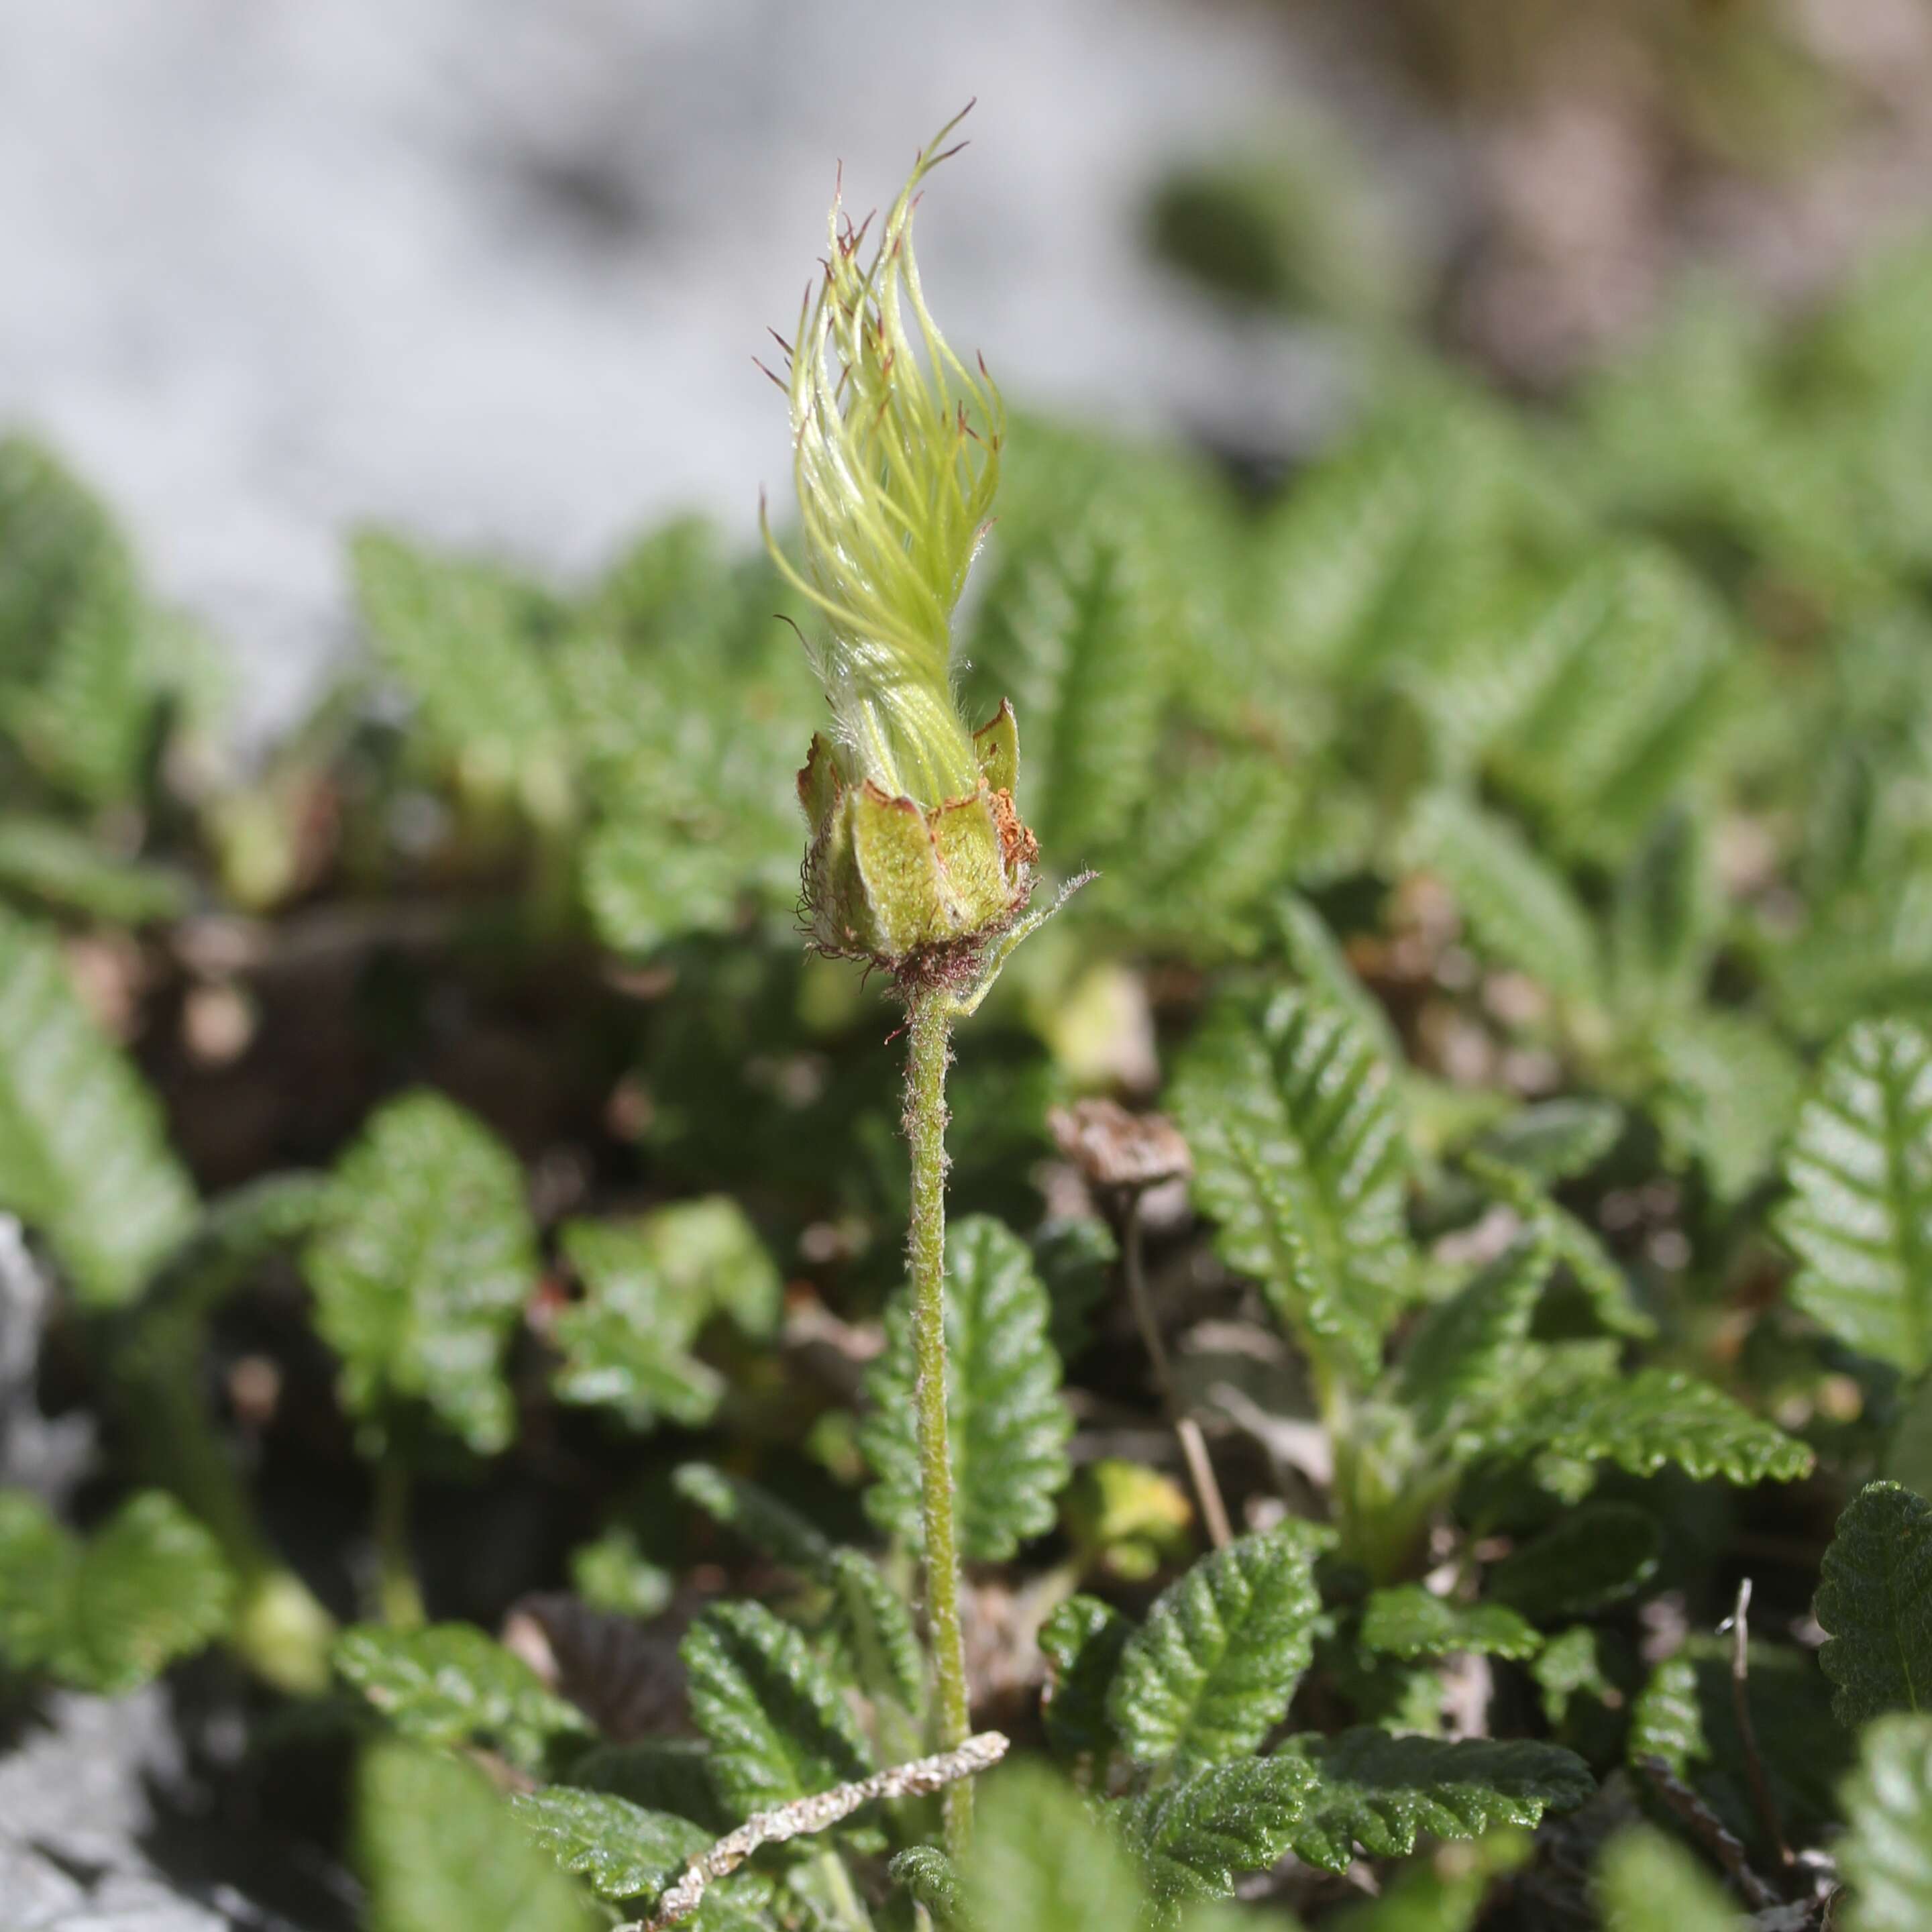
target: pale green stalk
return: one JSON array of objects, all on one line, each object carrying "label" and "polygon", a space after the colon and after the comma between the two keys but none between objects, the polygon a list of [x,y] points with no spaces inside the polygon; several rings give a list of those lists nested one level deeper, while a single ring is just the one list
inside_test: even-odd
[{"label": "pale green stalk", "polygon": [[[944,1299],[945,1078],[950,1054],[950,1011],[943,994],[923,990],[910,994],[905,1126],[912,1156],[909,1247],[913,1292],[913,1338],[918,1370],[916,1390],[928,1637],[936,1672],[940,1749],[956,1750],[971,1733],[964,1666],[947,1404]],[[956,1858],[962,1853],[970,1832],[972,1782],[963,1780],[949,1786],[944,1798],[948,1850]]]},{"label": "pale green stalk", "polygon": [[378,1562],[377,1604],[382,1622],[394,1629],[418,1628],[426,1622],[426,1612],[416,1576],[411,1552],[410,1524],[411,1478],[406,1466],[387,1456],[376,1465],[374,1494],[374,1526]]}]

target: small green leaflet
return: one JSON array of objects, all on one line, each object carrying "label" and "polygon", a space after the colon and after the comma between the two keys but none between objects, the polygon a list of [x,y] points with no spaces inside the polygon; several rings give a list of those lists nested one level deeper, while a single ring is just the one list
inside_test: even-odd
[{"label": "small green leaflet", "polygon": [[558,1312],[551,1336],[562,1358],[552,1378],[557,1395],[565,1402],[610,1408],[634,1429],[647,1429],[662,1415],[688,1426],[702,1424],[712,1415],[724,1388],[723,1377],[688,1351],[706,1311],[677,1292],[663,1277],[644,1230],[635,1226],[578,1220],[566,1224],[560,1235],[562,1252],[586,1291],[584,1299]]},{"label": "small green leaflet", "polygon": [[124,1304],[138,1292],[151,1270],[190,1228],[196,1211],[192,1184],[168,1148],[160,1110],[125,1059],[102,1032],[74,992],[52,935],[11,913],[0,910],[0,1206],[44,1234],[83,1306],[98,1308]]},{"label": "small green leaflet", "polygon": [[1932,1365],[1932,1042],[1917,1027],[1900,1019],[1856,1024],[1827,1057],[1801,1111],[1784,1168],[1792,1193],[1778,1218],[1778,1230],[1802,1262],[1790,1292],[1795,1302],[1854,1349],[1916,1376]]},{"label": "small green leaflet", "polygon": [[718,1523],[734,1529],[751,1547],[807,1576],[822,1575],[830,1561],[834,1546],[806,1518],[760,1486],[707,1464],[682,1464],[673,1473],[672,1486],[677,1493]]},{"label": "small green leaflet", "polygon": [[1285,1717],[1294,1689],[1310,1660],[1320,1605],[1313,1575],[1314,1556],[1327,1534],[1306,1523],[1291,1522],[1274,1530],[1244,1537],[1201,1561],[1161,1594],[1142,1626],[1126,1641],[1108,1695],[1108,1712],[1113,1729],[1136,1762],[1155,1766],[1174,1760],[1210,1763],[1246,1755]]},{"label": "small green leaflet", "polygon": [[1579,1624],[1550,1639],[1531,1666],[1540,1694],[1545,1712],[1552,1727],[1562,1726],[1573,1701],[1580,1694],[1587,1694],[1602,1702],[1614,1695],[1616,1688],[1604,1669],[1600,1632],[1591,1625]]},{"label": "small green leaflet", "polygon": [[1407,1148],[1388,1070],[1346,1015],[1300,992],[1282,992],[1258,1010],[1244,1001],[1226,1000],[1213,1011],[1183,1061],[1171,1102],[1196,1159],[1195,1197],[1203,1213],[1219,1224],[1216,1249],[1230,1267],[1262,1282],[1280,1318],[1318,1359],[1336,1362],[1358,1380],[1372,1379],[1379,1364],[1381,1339],[1407,1294],[1412,1261],[1402,1219]]},{"label": "small green leaflet", "polygon": [[[1004,1560],[1054,1523],[1054,1500],[1070,1475],[1065,1449],[1072,1424],[1060,1394],[1060,1366],[1048,1336],[1051,1309],[1025,1244],[996,1220],[970,1215],[947,1228],[946,1299],[948,1410],[960,1555],[968,1562]],[[921,1520],[910,1288],[902,1291],[888,1310],[886,1348],[866,1378],[870,1412],[862,1427],[861,1444],[879,1480],[865,1498],[874,1521],[910,1547],[919,1545]]]},{"label": "small green leaflet", "polygon": [[1833,1712],[1841,1723],[1852,1727],[1887,1712],[1932,1712],[1932,1504],[1895,1483],[1879,1482],[1864,1486],[1842,1514],[1823,1559],[1814,1612],[1828,1636],[1818,1661],[1833,1688]]},{"label": "small green leaflet", "polygon": [[356,1859],[368,1888],[368,1932],[429,1932],[429,1928],[462,1928],[462,1932],[592,1932],[599,1922],[576,1886],[514,1825],[510,1808],[476,1769],[457,1759],[408,1744],[389,1741],[373,1747],[364,1757],[358,1782]]},{"label": "small green leaflet", "polygon": [[796,1630],[754,1602],[715,1606],[698,1618],[681,1646],[694,1719],[712,1747],[712,1774],[720,1798],[739,1818],[868,1776],[876,1766],[842,1691]]},{"label": "small green leaflet", "polygon": [[1094,1756],[1103,1762],[1118,1742],[1108,1712],[1108,1696],[1121,1654],[1135,1626],[1123,1612],[1093,1597],[1077,1594],[1058,1605],[1041,1628],[1039,1645],[1050,1666],[1049,1682],[1042,1694],[1042,1713],[1048,1740],[1056,1756],[1069,1761]]},{"label": "small green leaflet", "polygon": [[1610,1150],[1623,1130],[1622,1111],[1611,1102],[1585,1097],[1564,1097],[1520,1108],[1485,1132],[1478,1143],[1478,1150],[1489,1158],[1520,1170],[1546,1187],[1586,1173]]},{"label": "small green leaflet", "polygon": [[1742,1932],[1743,1922],[1721,1888],[1682,1845],[1649,1826],[1629,1827],[1610,1843],[1601,1856],[1593,1889],[1608,1932]]},{"label": "small green leaflet", "polygon": [[1842,1810],[1849,1828],[1836,1844],[1840,1871],[1851,1895],[1835,1921],[1846,1932],[1922,1932],[1932,1921],[1932,1716],[1892,1715],[1874,1721],[1862,1733],[1859,1765],[1845,1787]]},{"label": "small green leaflet", "polygon": [[1124,1837],[1138,1856],[1148,1893],[1157,1906],[1169,1909],[1184,1899],[1226,1898],[1240,1874],[1271,1868],[1288,1850],[1315,1774],[1311,1766],[1292,1756],[1243,1759],[1194,1768],[1126,1804],[1117,1820]]},{"label": "small green leaflet", "polygon": [[1517,1612],[1498,1603],[1456,1604],[1434,1594],[1420,1584],[1409,1584],[1378,1590],[1370,1595],[1364,1614],[1358,1641],[1370,1652],[1407,1661],[1470,1652],[1520,1660],[1534,1656],[1543,1642],[1538,1631]]},{"label": "small green leaflet", "polygon": [[170,1496],[152,1492],[133,1498],[100,1530],[83,1542],[53,1521],[32,1495],[0,1489],[0,1660],[17,1671],[46,1674],[65,1686],[102,1695],[123,1695],[224,1634],[233,1598],[234,1585],[213,1538]]},{"label": "small green leaflet", "polygon": [[539,1766],[554,1738],[588,1736],[592,1727],[579,1709],[548,1690],[527,1664],[471,1624],[450,1622],[409,1631],[375,1625],[356,1626],[342,1633],[333,1653],[334,1669],[404,1736],[427,1745],[484,1742],[526,1769]]},{"label": "small green leaflet", "polygon": [[1318,1774],[1292,1847],[1306,1862],[1338,1873],[1347,1868],[1358,1844],[1372,1857],[1406,1856],[1420,1833],[1448,1838],[1473,1838],[1498,1824],[1535,1825],[1546,1809],[1572,1810],[1587,1800],[1596,1788],[1588,1768],[1576,1754],[1556,1746],[1522,1741],[1447,1740],[1419,1736],[1397,1736],[1364,1726],[1333,1737],[1300,1736],[1281,1748],[1307,1761]]},{"label": "small green leaflet", "polygon": [[188,911],[193,896],[189,880],[180,873],[112,855],[99,842],[58,820],[19,812],[0,813],[0,889],[56,910],[77,914],[106,922],[134,926],[180,917]]},{"label": "small green leaflet", "polygon": [[1714,1194],[1726,1204],[1740,1200],[1768,1175],[1798,1112],[1804,1086],[1803,1064],[1767,1022],[1756,1013],[1703,1006],[1668,1016],[1652,1028],[1651,1043],[1658,1082],[1648,1102],[1673,1166],[1700,1163]]},{"label": "small green leaflet", "polygon": [[473,1118],[439,1095],[421,1091],[388,1103],[372,1119],[338,1166],[321,1227],[308,1251],[307,1269],[316,1294],[317,1329],[341,1358],[344,1400],[351,1411],[380,1430],[392,1406],[419,1400],[478,1454],[495,1453],[509,1442],[515,1418],[500,1364],[509,1333],[538,1279],[538,1264],[520,1166],[508,1150]]},{"label": "small green leaflet", "polygon": [[691,1858],[709,1848],[713,1837],[706,1828],[682,1817],[647,1810],[609,1792],[552,1786],[512,1798],[512,1808],[538,1844],[566,1870],[585,1877],[600,1897],[614,1900],[655,1897],[674,1881]]}]

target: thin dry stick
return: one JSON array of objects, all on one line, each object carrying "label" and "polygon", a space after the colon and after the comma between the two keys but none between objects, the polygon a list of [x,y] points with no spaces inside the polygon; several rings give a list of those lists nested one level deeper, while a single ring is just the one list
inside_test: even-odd
[{"label": "thin dry stick", "polygon": [[1748,1612],[1752,1592],[1752,1580],[1747,1576],[1739,1585],[1732,1616],[1718,1630],[1730,1629],[1732,1638],[1731,1676],[1734,1712],[1754,1804],[1780,1869],[1790,1869],[1792,1856],[1764,1768],[1749,1707],[1748,1687]]},{"label": "thin dry stick", "polygon": [[1747,1905],[1755,1912],[1783,1904],[1780,1895],[1748,1865],[1745,1848],[1700,1796],[1673,1773],[1665,1760],[1653,1755],[1637,1759],[1636,1766],[1666,1807],[1704,1846],[1717,1863],[1732,1876]]},{"label": "thin dry stick", "polygon": [[757,1815],[688,1863],[683,1876],[661,1897],[654,1916],[619,1928],[617,1932],[664,1932],[696,1911],[710,1884],[730,1874],[762,1846],[825,1830],[868,1802],[930,1795],[992,1767],[1010,1748],[1007,1737],[995,1731],[973,1736],[955,1750],[913,1761]]},{"label": "thin dry stick", "polygon": [[1155,1315],[1143,1268],[1140,1188],[1128,1188],[1126,1195],[1123,1236],[1123,1268],[1133,1310],[1166,1412],[1178,1438],[1211,1542],[1216,1549],[1226,1546],[1233,1539],[1230,1523],[1200,1426],[1180,1405],[1176,1395],[1170,1364]]}]

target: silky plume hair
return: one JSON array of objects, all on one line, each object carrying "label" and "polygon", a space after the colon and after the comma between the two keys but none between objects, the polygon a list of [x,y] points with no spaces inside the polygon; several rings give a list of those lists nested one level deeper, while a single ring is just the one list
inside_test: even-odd
[{"label": "silky plume hair", "polygon": [[912,242],[913,218],[924,178],[958,148],[945,146],[958,118],[928,144],[888,213],[869,260],[862,258],[871,217],[855,227],[836,194],[829,218],[830,251],[823,276],[807,293],[794,341],[784,346],[803,562],[802,572],[765,534],[779,568],[825,618],[827,632],[808,647],[833,714],[832,739],[844,776],[931,807],[976,790],[979,760],[951,687],[952,616],[990,518],[1004,431],[1004,406],[982,362],[976,374],[961,362],[935,325],[922,295]]}]

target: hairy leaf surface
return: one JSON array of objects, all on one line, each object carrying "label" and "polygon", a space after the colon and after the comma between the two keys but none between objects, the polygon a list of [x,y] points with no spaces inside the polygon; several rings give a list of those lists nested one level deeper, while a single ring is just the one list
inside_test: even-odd
[{"label": "hairy leaf surface", "polygon": [[1543,1641],[1536,1630],[1514,1610],[1497,1603],[1456,1604],[1433,1594],[1420,1585],[1412,1583],[1378,1590],[1370,1594],[1364,1610],[1358,1641],[1370,1652],[1408,1661],[1466,1652],[1520,1660],[1534,1656]]},{"label": "hairy leaf surface", "polygon": [[[1048,1337],[1051,1307],[1024,1244],[991,1216],[968,1216],[947,1228],[946,1301],[948,1412],[960,1555],[968,1562],[1002,1560],[1053,1524],[1054,1498],[1070,1477],[1065,1448],[1072,1425],[1060,1394],[1060,1366]],[[875,1522],[913,1548],[922,1540],[910,1289],[905,1288],[888,1309],[886,1348],[866,1379],[871,1410],[862,1428],[862,1444],[878,1478],[866,1503]]]},{"label": "hairy leaf surface", "polygon": [[1833,1710],[1840,1722],[1852,1727],[1888,1711],[1932,1712],[1932,1504],[1894,1482],[1867,1484],[1842,1513],[1822,1562],[1815,1608],[1817,1621],[1827,1634],[1818,1661],[1833,1688]]},{"label": "hairy leaf surface", "polygon": [[1136,1762],[1154,1765],[1173,1760],[1216,1762],[1250,1753],[1286,1714],[1288,1703],[1312,1656],[1319,1600],[1312,1574],[1319,1534],[1308,1524],[1290,1523],[1274,1531],[1244,1537],[1202,1560],[1160,1594],[1142,1627],[1126,1641],[1108,1695],[1108,1711],[1114,1730]]},{"label": "hairy leaf surface", "polygon": [[1347,1016],[1300,992],[1284,992],[1260,1009],[1230,1001],[1213,1012],[1183,1063],[1171,1102],[1196,1158],[1195,1197],[1204,1212],[1218,1223],[1216,1250],[1229,1266],[1262,1282],[1280,1318],[1315,1351],[1366,1379],[1378,1366],[1381,1337],[1407,1292],[1410,1258],[1402,1218],[1406,1147],[1388,1072]]}]

